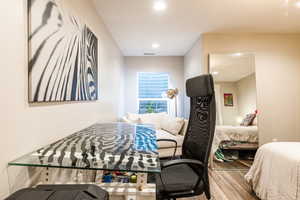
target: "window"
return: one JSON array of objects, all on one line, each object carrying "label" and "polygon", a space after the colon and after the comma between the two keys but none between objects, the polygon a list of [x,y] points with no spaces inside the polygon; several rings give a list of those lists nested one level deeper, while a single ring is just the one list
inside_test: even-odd
[{"label": "window", "polygon": [[163,97],[162,93],[166,92],[169,87],[169,75],[166,73],[155,73],[141,72],[139,73],[138,74],[138,97],[139,113],[141,114],[145,113],[149,113],[168,112],[168,99]]}]

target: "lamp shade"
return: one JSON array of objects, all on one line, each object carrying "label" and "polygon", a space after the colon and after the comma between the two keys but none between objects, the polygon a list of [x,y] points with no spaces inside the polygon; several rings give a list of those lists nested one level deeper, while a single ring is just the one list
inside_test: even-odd
[{"label": "lamp shade", "polygon": [[178,88],[174,88],[176,89],[168,89],[166,92],[166,94],[167,98],[171,99],[175,98],[178,94],[179,92]]}]

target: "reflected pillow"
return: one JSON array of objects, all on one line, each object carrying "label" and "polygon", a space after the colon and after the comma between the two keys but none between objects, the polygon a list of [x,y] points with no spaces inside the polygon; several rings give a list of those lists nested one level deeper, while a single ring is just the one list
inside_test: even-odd
[{"label": "reflected pillow", "polygon": [[257,117],[256,115],[255,119],[254,119],[252,124],[253,126],[257,126],[258,122],[257,121]]},{"label": "reflected pillow", "polygon": [[243,126],[249,126],[253,125],[253,122],[256,117],[256,114],[247,114],[246,117],[245,117],[240,125]]}]

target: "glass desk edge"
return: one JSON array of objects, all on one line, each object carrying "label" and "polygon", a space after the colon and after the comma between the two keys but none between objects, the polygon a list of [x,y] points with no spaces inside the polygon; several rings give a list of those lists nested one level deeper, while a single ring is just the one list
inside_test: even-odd
[{"label": "glass desk edge", "polygon": [[[158,160],[157,165],[156,167],[151,167],[153,168],[145,170],[131,169],[127,169],[123,168],[119,169],[119,168],[114,169],[110,169],[101,167],[81,167],[75,166],[77,167],[72,166],[52,165],[39,164],[33,163],[35,164],[22,162],[22,160],[38,151],[39,150],[35,150],[16,159],[8,163],[8,167],[14,166],[33,167],[53,168],[64,169],[69,169],[88,170],[96,170],[115,171],[123,171],[141,173],[160,173],[161,171],[158,153],[155,155],[157,160]],[[139,126],[152,129],[155,130],[155,129],[147,124],[133,124],[135,125],[130,124],[133,126],[137,127]],[[105,124],[127,124],[129,123],[119,122],[116,122],[112,123],[102,123]],[[86,128],[86,129],[91,127],[97,124],[103,124],[101,123],[96,123]],[[66,138],[75,135],[77,132],[65,137]],[[64,138],[63,138],[59,140],[63,140]]]}]

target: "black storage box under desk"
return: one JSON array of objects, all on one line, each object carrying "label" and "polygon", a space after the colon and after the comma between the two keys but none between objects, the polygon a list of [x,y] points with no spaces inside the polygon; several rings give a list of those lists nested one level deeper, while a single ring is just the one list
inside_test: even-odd
[{"label": "black storage box under desk", "polygon": [[29,188],[20,190],[16,192],[6,199],[4,200],[109,200],[109,196],[108,192],[95,185],[85,184],[86,185],[82,185],[78,184],[80,185],[40,185],[35,188]]}]

